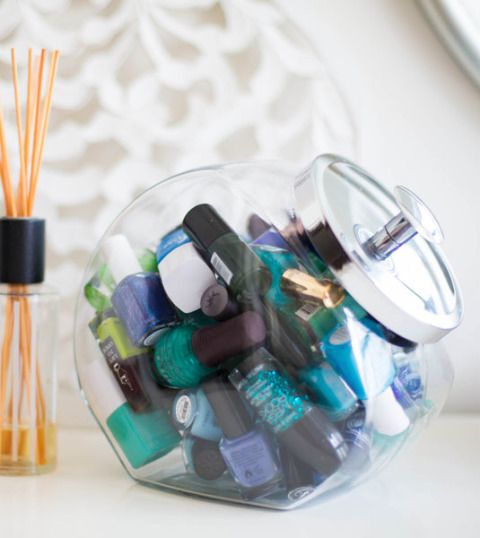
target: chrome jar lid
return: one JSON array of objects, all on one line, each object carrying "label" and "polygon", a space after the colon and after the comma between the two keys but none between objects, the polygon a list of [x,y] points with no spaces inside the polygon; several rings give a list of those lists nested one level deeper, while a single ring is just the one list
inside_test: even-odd
[{"label": "chrome jar lid", "polygon": [[301,219],[305,232],[314,248],[343,286],[362,307],[389,329],[409,340],[420,343],[436,342],[460,324],[463,310],[463,302],[458,284],[438,243],[444,238],[441,228],[430,210],[418,197],[405,187],[396,187],[394,196],[364,170],[349,160],[333,155],[320,155],[295,182],[295,215]]}]

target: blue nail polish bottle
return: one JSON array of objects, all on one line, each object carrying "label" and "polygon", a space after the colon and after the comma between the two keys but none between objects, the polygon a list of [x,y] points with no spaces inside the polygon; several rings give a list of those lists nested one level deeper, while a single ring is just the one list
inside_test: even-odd
[{"label": "blue nail polish bottle", "polygon": [[342,422],[340,428],[343,436],[349,448],[348,455],[344,464],[344,468],[348,468],[351,471],[361,471],[364,466],[370,462],[370,454],[372,443],[372,427],[366,424],[366,416],[365,409],[362,404],[356,411]]},{"label": "blue nail polish bottle", "polygon": [[395,375],[395,370],[392,358],[391,346],[385,341],[358,321],[351,319],[347,324],[337,326],[323,339],[322,346],[326,359],[352,390],[360,400],[368,400],[373,410],[372,421],[376,430],[380,433],[391,436],[400,434],[409,427],[410,422],[400,403],[396,400],[392,389],[392,385]]},{"label": "blue nail polish bottle", "polygon": [[336,422],[343,420],[354,412],[357,407],[357,398],[345,382],[326,361],[319,364],[313,364],[303,369],[299,372],[299,378],[308,388],[314,400],[325,413],[332,422]]},{"label": "blue nail polish bottle", "polygon": [[154,344],[165,329],[177,323],[176,314],[165,293],[158,273],[144,273],[126,237],[122,235],[115,235],[108,238],[104,243],[103,250],[108,266],[117,285],[113,293],[111,300],[114,310],[121,321],[132,343],[137,346],[150,346]]},{"label": "blue nail polish bottle", "polygon": [[289,245],[285,240],[280,233],[273,228],[269,228],[256,238],[253,240],[252,245],[253,246],[261,245],[273,247],[284,250],[289,251]]},{"label": "blue nail polish bottle", "polygon": [[188,432],[192,435],[197,438],[218,442],[222,436],[222,431],[216,420],[215,414],[203,390],[199,388],[195,390],[183,390],[178,393],[173,403],[172,410],[173,421],[175,425],[180,432]]},{"label": "blue nail polish bottle", "polygon": [[237,366],[229,376],[232,383],[257,412],[260,419],[270,427],[279,441],[299,459],[308,464],[325,477],[330,476],[339,468],[346,455],[347,447],[339,431],[322,412],[297,391],[296,387],[283,371],[278,363],[264,348],[260,348]]},{"label": "blue nail polish bottle", "polygon": [[207,381],[203,385],[203,389],[215,413],[218,422],[223,432],[223,437],[219,444],[220,451],[231,474],[240,488],[243,497],[249,499],[258,498],[272,493],[279,487],[280,479],[280,470],[276,454],[269,438],[261,426],[253,426],[251,418],[235,388],[224,378],[218,377]]},{"label": "blue nail polish bottle", "polygon": [[82,387],[97,418],[104,423],[111,433],[119,448],[133,468],[138,468],[160,458],[178,446],[180,442],[180,436],[171,423],[165,410],[162,409],[143,413],[135,413],[124,397],[105,361],[101,360],[95,360],[87,365],[82,377],[84,383]]}]

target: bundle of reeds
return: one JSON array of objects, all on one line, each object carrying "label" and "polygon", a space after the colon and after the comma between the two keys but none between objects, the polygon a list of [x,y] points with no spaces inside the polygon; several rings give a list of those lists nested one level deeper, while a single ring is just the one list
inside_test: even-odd
[{"label": "bundle of reeds", "polygon": [[[32,319],[28,285],[10,283],[4,286],[3,337],[0,359],[0,472],[6,471],[22,460],[31,466],[41,466],[47,463],[48,456],[49,430],[45,407],[44,385],[36,351],[37,331],[31,329],[37,320]],[[35,58],[32,50],[28,50],[28,69],[24,111],[25,122],[22,118],[22,103],[20,95],[15,50],[11,50],[13,90],[15,109],[19,168],[18,181],[13,183],[7,145],[7,138],[2,107],[0,102],[0,175],[4,199],[5,218],[28,219],[32,217],[39,178],[52,101],[52,96],[59,55],[58,50],[50,53],[48,63],[46,51],[42,50],[39,56]]]}]

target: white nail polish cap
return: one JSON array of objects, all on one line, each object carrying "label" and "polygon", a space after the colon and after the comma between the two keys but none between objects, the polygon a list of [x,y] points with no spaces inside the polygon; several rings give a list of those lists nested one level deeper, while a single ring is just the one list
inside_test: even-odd
[{"label": "white nail polish cap", "polygon": [[213,272],[198,253],[192,243],[186,243],[171,251],[168,255],[161,260],[158,266],[162,282],[166,293],[174,305],[180,310],[185,313],[190,313],[199,309],[201,298],[205,290],[212,285],[217,283]]},{"label": "white nail polish cap", "polygon": [[410,426],[410,421],[403,408],[396,399],[391,387],[389,387],[379,395],[372,399],[370,401],[373,408],[372,419],[373,426],[378,433],[389,436],[395,436],[405,431]]},{"label": "white nail polish cap", "polygon": [[127,238],[121,234],[117,234],[106,239],[102,247],[102,251],[105,258],[106,263],[112,274],[114,281],[118,284],[127,276],[142,272],[141,266]]},{"label": "white nail polish cap", "polygon": [[82,369],[80,377],[83,390],[91,408],[94,412],[95,416],[105,421],[120,407],[126,403],[126,400],[105,360],[95,360],[85,365]]}]

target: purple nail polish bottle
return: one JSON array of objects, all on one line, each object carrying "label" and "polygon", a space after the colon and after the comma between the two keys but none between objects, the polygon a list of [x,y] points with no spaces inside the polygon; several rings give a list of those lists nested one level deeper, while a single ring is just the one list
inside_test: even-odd
[{"label": "purple nail polish bottle", "polygon": [[111,302],[116,314],[121,321],[132,343],[137,346],[152,346],[158,339],[163,331],[176,323],[176,314],[166,295],[158,273],[143,272],[141,267],[126,237],[122,235],[114,235],[107,239],[103,247],[103,252],[108,266],[117,285],[112,295]]},{"label": "purple nail polish bottle", "polygon": [[281,478],[278,459],[270,439],[261,426],[255,426],[239,394],[226,378],[216,377],[203,383],[202,387],[215,413],[224,435],[220,442],[219,447],[228,469],[234,479],[240,488],[244,498],[251,499],[262,497],[271,493],[278,489]]}]

